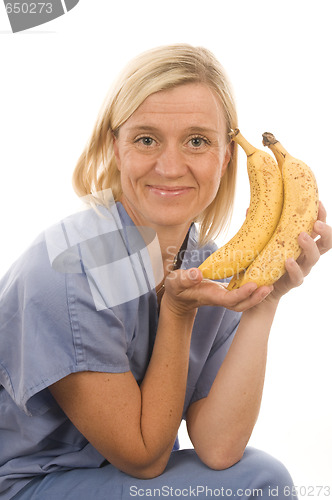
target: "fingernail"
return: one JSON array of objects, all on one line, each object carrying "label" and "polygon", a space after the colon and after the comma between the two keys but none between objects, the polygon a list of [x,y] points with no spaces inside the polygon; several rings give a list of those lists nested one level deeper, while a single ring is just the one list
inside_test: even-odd
[{"label": "fingernail", "polygon": [[272,289],[268,289],[270,290],[264,291],[264,293],[262,293],[262,298],[264,298],[268,296],[272,291]]},{"label": "fingernail", "polygon": [[198,271],[195,269],[190,269],[189,271],[189,275],[190,279],[195,280],[198,278]]},{"label": "fingernail", "polygon": [[311,238],[310,237],[308,233],[304,232],[301,234],[301,235],[304,240],[307,241]]},{"label": "fingernail", "polygon": [[323,210],[326,214],[326,210],[324,204],[323,205],[322,201],[319,201],[320,208],[323,209]]},{"label": "fingernail", "polygon": [[248,289],[249,293],[253,293],[257,288],[257,284],[255,283],[251,283],[249,287],[248,285]]},{"label": "fingernail", "polygon": [[316,221],[315,226],[316,230],[318,230],[318,231],[323,229],[324,225],[324,223],[320,221]]}]

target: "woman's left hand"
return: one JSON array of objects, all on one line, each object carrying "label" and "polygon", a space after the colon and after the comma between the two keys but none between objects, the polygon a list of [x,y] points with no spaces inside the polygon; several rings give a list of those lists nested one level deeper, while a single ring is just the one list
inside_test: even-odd
[{"label": "woman's left hand", "polygon": [[332,248],[332,228],[326,222],[326,210],[320,201],[317,221],[315,222],[312,234],[300,233],[298,241],[302,249],[302,253],[296,261],[293,258],[287,259],[285,266],[287,271],[274,285],[273,290],[268,298],[278,300],[291,289],[302,284],[304,277],[308,275],[312,268],[319,260],[320,256]]}]

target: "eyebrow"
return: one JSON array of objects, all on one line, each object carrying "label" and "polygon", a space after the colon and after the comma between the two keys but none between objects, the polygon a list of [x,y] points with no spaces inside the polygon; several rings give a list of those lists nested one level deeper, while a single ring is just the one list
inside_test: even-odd
[{"label": "eyebrow", "polygon": [[156,132],[159,130],[155,127],[146,125],[137,125],[139,126],[135,126],[128,128],[129,132],[133,132],[137,133],[142,132]]},{"label": "eyebrow", "polygon": [[[201,126],[191,126],[193,127],[189,127],[186,131],[190,133],[199,133],[203,134],[212,133],[218,135],[219,135],[219,132],[213,128]],[[156,133],[160,131],[157,127],[146,125],[138,125],[136,126],[130,127],[128,130],[131,132],[139,133],[142,132],[147,132]]]}]

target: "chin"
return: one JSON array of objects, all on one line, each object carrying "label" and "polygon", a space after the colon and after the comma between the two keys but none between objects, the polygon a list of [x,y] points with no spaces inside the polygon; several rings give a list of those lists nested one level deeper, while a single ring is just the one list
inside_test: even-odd
[{"label": "chin", "polygon": [[177,215],[174,216],[167,215],[160,217],[156,218],[153,222],[157,225],[162,226],[177,226],[190,225],[191,223],[195,218],[195,216],[189,217],[181,217]]}]

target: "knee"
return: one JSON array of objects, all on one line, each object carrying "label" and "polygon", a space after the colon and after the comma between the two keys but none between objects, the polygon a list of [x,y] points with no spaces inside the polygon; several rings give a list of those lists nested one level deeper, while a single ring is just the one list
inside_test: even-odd
[{"label": "knee", "polygon": [[273,492],[278,492],[277,498],[289,498],[287,499],[297,498],[292,496],[293,488],[293,482],[290,473],[283,463],[265,452],[249,448],[245,453],[243,459],[248,458],[248,466],[251,461],[252,476],[255,486],[269,492],[269,496],[273,496]]}]

